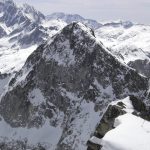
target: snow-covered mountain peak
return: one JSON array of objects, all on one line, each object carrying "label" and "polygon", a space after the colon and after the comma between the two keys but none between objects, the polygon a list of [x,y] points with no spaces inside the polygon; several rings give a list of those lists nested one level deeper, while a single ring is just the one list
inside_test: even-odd
[{"label": "snow-covered mountain peak", "polygon": [[95,46],[96,39],[94,33],[94,31],[83,24],[78,22],[75,22],[70,24],[65,27],[57,34],[51,39],[48,41],[45,50],[44,55],[46,58],[48,60],[52,58],[56,60],[59,64],[63,64],[64,65],[69,64],[67,65],[73,64],[83,59],[84,56],[85,58],[86,53],[89,53],[93,51],[93,47]]},{"label": "snow-covered mountain peak", "polygon": [[[11,80],[0,102],[0,115],[2,116],[4,125],[0,123],[2,131],[6,123],[9,124],[9,131],[13,128],[16,130],[12,130],[11,134],[3,135],[3,137],[10,138],[16,136],[22,138],[15,138],[19,141],[26,138],[27,144],[30,144],[32,132],[28,135],[27,127],[29,130],[38,129],[34,137],[39,137],[34,145],[36,146],[37,142],[44,144],[45,149],[56,149],[85,150],[86,148],[86,143],[101,117],[103,110],[109,102],[114,100],[117,98],[124,98],[130,94],[134,94],[140,97],[147,91],[147,79],[141,76],[131,69],[123,65],[100,44],[96,40],[94,33],[91,29],[80,23],[75,22],[68,25],[58,33],[49,41],[39,46],[28,58],[24,66]],[[53,142],[50,132],[56,134],[55,142]],[[17,131],[16,133],[17,128],[22,128],[22,132]],[[48,135],[43,132],[44,127]],[[46,137],[41,140],[41,137]]]},{"label": "snow-covered mountain peak", "polygon": [[1,60],[0,71],[2,73],[6,72],[8,73],[13,72],[21,68],[24,63],[26,59],[37,47],[40,44],[48,37],[47,29],[43,26],[42,25],[43,20],[45,19],[44,15],[32,7],[27,4],[22,5],[24,6],[19,6],[12,0],[1,0],[0,3],[0,62]]},{"label": "snow-covered mountain peak", "polygon": [[22,8],[26,16],[33,21],[37,22],[41,22],[44,18],[45,20],[45,16],[40,12],[36,10],[33,6],[29,5],[26,3],[24,4],[23,4]]},{"label": "snow-covered mountain peak", "polygon": [[71,36],[78,38],[78,40],[83,40],[85,37],[86,36],[97,39],[95,37],[94,31],[90,28],[83,24],[79,22],[74,22],[66,26],[57,34],[51,39],[50,40],[49,42],[48,40],[48,44],[50,44],[52,40],[53,39],[57,39],[62,37],[60,36],[64,36],[71,41],[71,39],[72,41]]},{"label": "snow-covered mountain peak", "polygon": [[[0,22],[4,22],[7,23],[9,18],[9,22],[10,22],[12,23],[7,24],[7,26],[11,26],[14,25],[12,22],[21,23],[24,21],[22,20],[27,20],[27,18],[33,22],[37,22],[37,21],[39,22],[43,20],[45,18],[43,14],[35,9],[34,7],[27,4],[23,4],[23,6],[19,6],[12,0],[4,0],[0,1],[0,10],[1,14],[3,11],[3,16],[0,17]],[[21,21],[19,22],[19,18],[18,21],[16,17],[20,18]],[[11,20],[10,17],[10,16],[12,16]]]},{"label": "snow-covered mountain peak", "polygon": [[82,36],[85,34],[88,35],[92,37],[94,36],[95,38],[94,31],[92,29],[83,24],[79,22],[72,22],[74,23],[70,24],[63,29],[62,31],[69,30],[67,31],[77,36],[79,36],[79,33],[81,37]]}]

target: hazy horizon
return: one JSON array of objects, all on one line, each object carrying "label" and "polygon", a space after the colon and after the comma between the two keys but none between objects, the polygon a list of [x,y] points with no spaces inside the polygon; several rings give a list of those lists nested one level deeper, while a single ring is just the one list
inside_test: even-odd
[{"label": "hazy horizon", "polygon": [[21,4],[26,3],[33,6],[44,14],[47,15],[51,14],[55,12],[62,12],[72,14],[78,14],[86,18],[94,19],[100,21],[108,21],[119,20],[123,20],[141,23],[144,24],[150,24],[149,16],[150,12],[150,1],[148,0],[125,0],[119,1],[121,0],[104,0],[106,1],[100,0],[85,0],[79,1],[81,0],[71,0],[73,1],[65,0],[14,0],[17,4]]}]

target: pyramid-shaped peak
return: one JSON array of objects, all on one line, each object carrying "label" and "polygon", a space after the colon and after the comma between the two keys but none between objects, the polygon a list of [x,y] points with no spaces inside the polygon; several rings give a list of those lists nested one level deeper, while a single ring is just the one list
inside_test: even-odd
[{"label": "pyramid-shaped peak", "polygon": [[71,33],[76,34],[83,33],[90,36],[94,36],[95,37],[94,31],[90,28],[83,24],[79,22],[74,22],[70,24],[65,27],[62,31],[64,33],[68,32]]}]

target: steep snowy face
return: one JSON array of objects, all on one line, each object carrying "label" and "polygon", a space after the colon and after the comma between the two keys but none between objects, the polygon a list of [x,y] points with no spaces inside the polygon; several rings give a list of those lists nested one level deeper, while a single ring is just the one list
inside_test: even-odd
[{"label": "steep snowy face", "polygon": [[97,29],[103,25],[94,20],[90,19],[86,19],[77,14],[69,14],[61,13],[57,12],[59,13],[54,13],[50,15],[49,14],[46,18],[49,20],[57,19],[57,20],[59,19],[67,23],[68,24],[72,23],[73,22],[80,22],[84,24],[85,24],[93,29]]},{"label": "steep snowy face", "polygon": [[45,20],[45,17],[42,13],[38,11],[33,7],[27,4],[23,4],[22,8],[23,10],[23,11],[27,17],[31,20],[32,20],[33,23],[34,21],[37,22],[42,22],[43,20],[44,18]]},{"label": "steep snowy face", "polygon": [[1,15],[0,17],[0,21],[6,24],[7,27],[11,27],[24,23],[26,20],[26,23],[29,19],[32,22],[40,22],[45,18],[43,14],[33,8],[33,7],[26,4],[25,3],[22,7],[18,7],[13,1],[14,0],[5,0],[0,2],[0,11]]},{"label": "steep snowy face", "polygon": [[[86,150],[86,143],[101,117],[101,114],[109,102],[118,98],[123,98],[130,94],[136,95],[139,97],[143,97],[146,92],[148,85],[147,79],[141,76],[134,71],[117,60],[101,43],[96,40],[93,30],[80,23],[72,23],[64,28],[50,40],[38,47],[27,60],[23,67],[10,82],[6,92],[4,93],[0,103],[0,113],[3,119],[0,123],[2,129],[7,122],[8,128],[6,129],[13,131],[8,134],[0,133],[1,136],[9,138],[5,143],[10,142],[15,132],[16,141],[26,139],[26,144],[31,144],[35,145],[38,143],[44,143],[45,149],[70,150]],[[30,143],[33,130],[34,136],[38,137],[34,143]],[[47,134],[42,131],[46,127]],[[54,142],[52,135],[56,135]],[[21,130],[16,131],[17,127]],[[32,134],[28,134],[30,130]],[[21,137],[18,140],[17,137]]]},{"label": "steep snowy face", "polygon": [[150,50],[149,52],[150,46],[150,26],[143,25],[137,24],[133,24],[127,28],[126,28],[122,25],[115,26],[115,27],[110,24],[109,25],[105,25],[97,30],[96,31],[96,35],[104,44],[104,45],[108,47],[112,53],[116,55],[121,61],[129,65],[130,66],[135,68],[138,72],[143,74],[144,75],[149,77],[150,75],[150,74],[146,69],[142,69],[141,66],[144,67],[145,65],[147,69],[149,67],[150,57],[149,59],[150,54]]}]

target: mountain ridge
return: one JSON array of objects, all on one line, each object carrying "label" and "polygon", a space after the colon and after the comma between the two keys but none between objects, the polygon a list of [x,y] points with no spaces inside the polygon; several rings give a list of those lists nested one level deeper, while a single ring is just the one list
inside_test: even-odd
[{"label": "mountain ridge", "polygon": [[[28,58],[24,66],[9,83],[8,91],[3,96],[0,103],[0,113],[6,124],[8,124],[15,129],[16,128],[23,128],[23,130],[28,129],[38,128],[37,134],[42,130],[44,126],[47,126],[47,132],[50,131],[56,133],[55,129],[58,129],[57,141],[47,143],[47,138],[44,138],[42,142],[46,144],[41,146],[49,146],[50,149],[64,150],[71,149],[71,150],[78,149],[86,149],[86,143],[90,136],[90,135],[95,128],[98,120],[100,120],[103,110],[109,102],[118,98],[123,98],[130,94],[134,94],[139,97],[143,97],[147,90],[147,79],[141,76],[130,68],[120,63],[109,51],[105,49],[102,43],[97,43],[93,30],[80,23],[71,23],[64,28],[49,41],[42,45],[35,51]],[[15,132],[23,138],[23,134]],[[82,125],[86,123],[86,127]],[[42,141],[38,140],[39,144]]]}]

